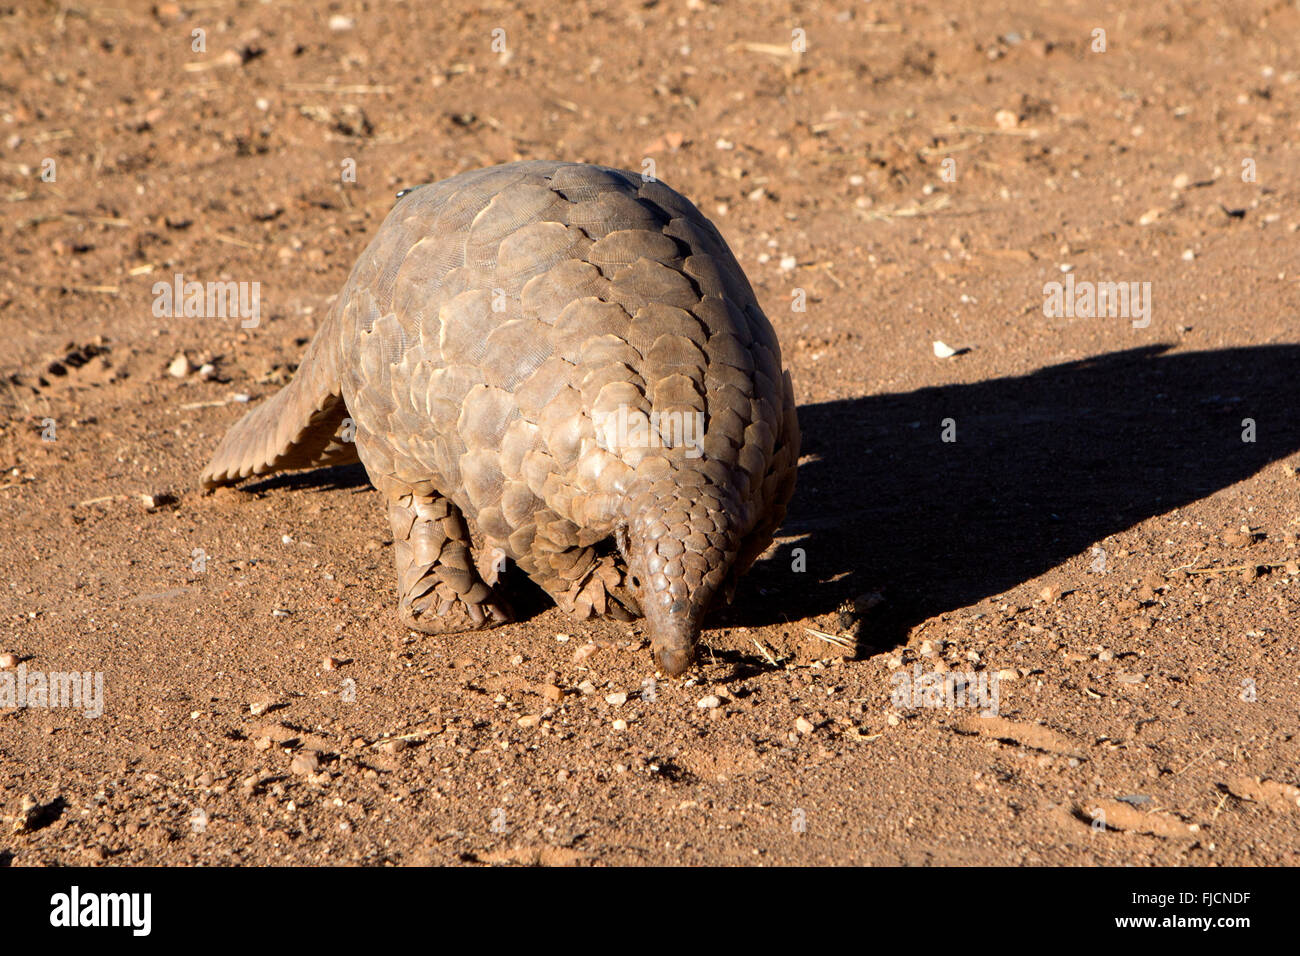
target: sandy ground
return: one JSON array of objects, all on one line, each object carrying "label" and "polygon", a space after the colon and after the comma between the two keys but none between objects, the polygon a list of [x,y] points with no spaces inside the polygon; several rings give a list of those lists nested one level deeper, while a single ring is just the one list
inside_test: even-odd
[{"label": "sandy ground", "polygon": [[[3,675],[100,674],[103,707],[0,706],[0,864],[1295,864],[1300,861],[1299,638],[1300,425],[1293,405],[1300,359],[1300,121],[1294,3],[923,3],[640,2],[463,4],[251,2],[58,4],[21,0],[0,9],[0,461]],[[378,496],[358,468],[275,477],[205,497],[196,477],[226,427],[291,376],[303,346],[400,188],[480,166],[530,158],[571,158],[655,173],[695,201],[726,235],[780,336],[799,399],[805,457],[783,537],[705,634],[702,664],[685,680],[656,679],[637,626],[573,623],[552,606],[491,634],[431,639],[397,627],[391,541]],[[156,317],[152,286],[175,276],[261,283],[261,321]],[[1140,283],[1133,315],[1045,315],[1045,283]],[[941,680],[946,671],[997,691],[996,717],[981,717],[977,699],[900,698],[904,679]]]}]

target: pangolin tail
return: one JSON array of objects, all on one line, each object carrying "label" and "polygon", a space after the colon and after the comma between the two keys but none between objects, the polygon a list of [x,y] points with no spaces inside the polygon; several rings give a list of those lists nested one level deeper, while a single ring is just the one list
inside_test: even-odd
[{"label": "pangolin tail", "polygon": [[246,414],[227,432],[201,476],[203,488],[237,483],[248,477],[278,471],[346,464],[358,461],[347,410],[341,393],[335,310],[331,312],[308,348],[292,381],[268,400]]}]

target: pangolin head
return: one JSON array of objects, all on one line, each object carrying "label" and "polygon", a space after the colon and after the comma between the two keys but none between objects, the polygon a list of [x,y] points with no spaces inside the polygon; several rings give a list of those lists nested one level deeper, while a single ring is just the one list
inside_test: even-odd
[{"label": "pangolin head", "polygon": [[665,673],[676,677],[693,663],[703,619],[724,586],[738,554],[744,530],[736,521],[742,511],[731,495],[714,494],[706,487],[694,487],[632,497],[624,531],[618,538],[632,587],[643,613],[656,662]]}]

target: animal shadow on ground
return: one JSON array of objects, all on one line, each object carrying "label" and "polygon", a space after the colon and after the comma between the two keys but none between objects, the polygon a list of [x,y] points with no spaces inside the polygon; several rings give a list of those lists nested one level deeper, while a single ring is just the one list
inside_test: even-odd
[{"label": "animal shadow on ground", "polygon": [[[1240,481],[1300,449],[1300,418],[1293,407],[1300,373],[1300,345],[1274,345],[1166,355],[1170,346],[1153,345],[1047,367],[1027,375],[808,405],[799,409],[804,460],[782,535],[791,537],[742,581],[733,607],[715,616],[721,624],[762,625],[826,614],[863,594],[881,593],[885,601],[863,615],[840,616],[855,632],[859,652],[898,646],[914,624],[1003,592],[1080,554],[1095,562],[1094,547],[1106,537]],[[806,552],[807,571],[793,571],[795,547]],[[942,441],[948,418],[957,440]]]},{"label": "animal shadow on ground", "polygon": [[324,490],[365,490],[372,486],[363,465],[352,464],[311,470],[276,473],[242,486],[243,491],[254,494],[276,491],[313,489]]}]

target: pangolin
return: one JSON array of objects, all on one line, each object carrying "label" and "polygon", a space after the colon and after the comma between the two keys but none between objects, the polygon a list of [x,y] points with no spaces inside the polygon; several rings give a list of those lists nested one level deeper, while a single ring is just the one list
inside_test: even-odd
[{"label": "pangolin", "polygon": [[387,502],[394,543],[401,622],[427,634],[489,628],[512,618],[501,575],[511,561],[576,617],[644,618],[657,666],[675,676],[691,665],[702,618],[716,598],[731,599],[736,580],[771,543],[793,491],[800,443],[791,379],[783,367],[776,335],[723,237],[692,203],[656,179],[590,164],[535,160],[472,171],[403,191],[321,323],[291,383],[232,426],[201,477],[206,489],[278,470],[361,462]]}]

